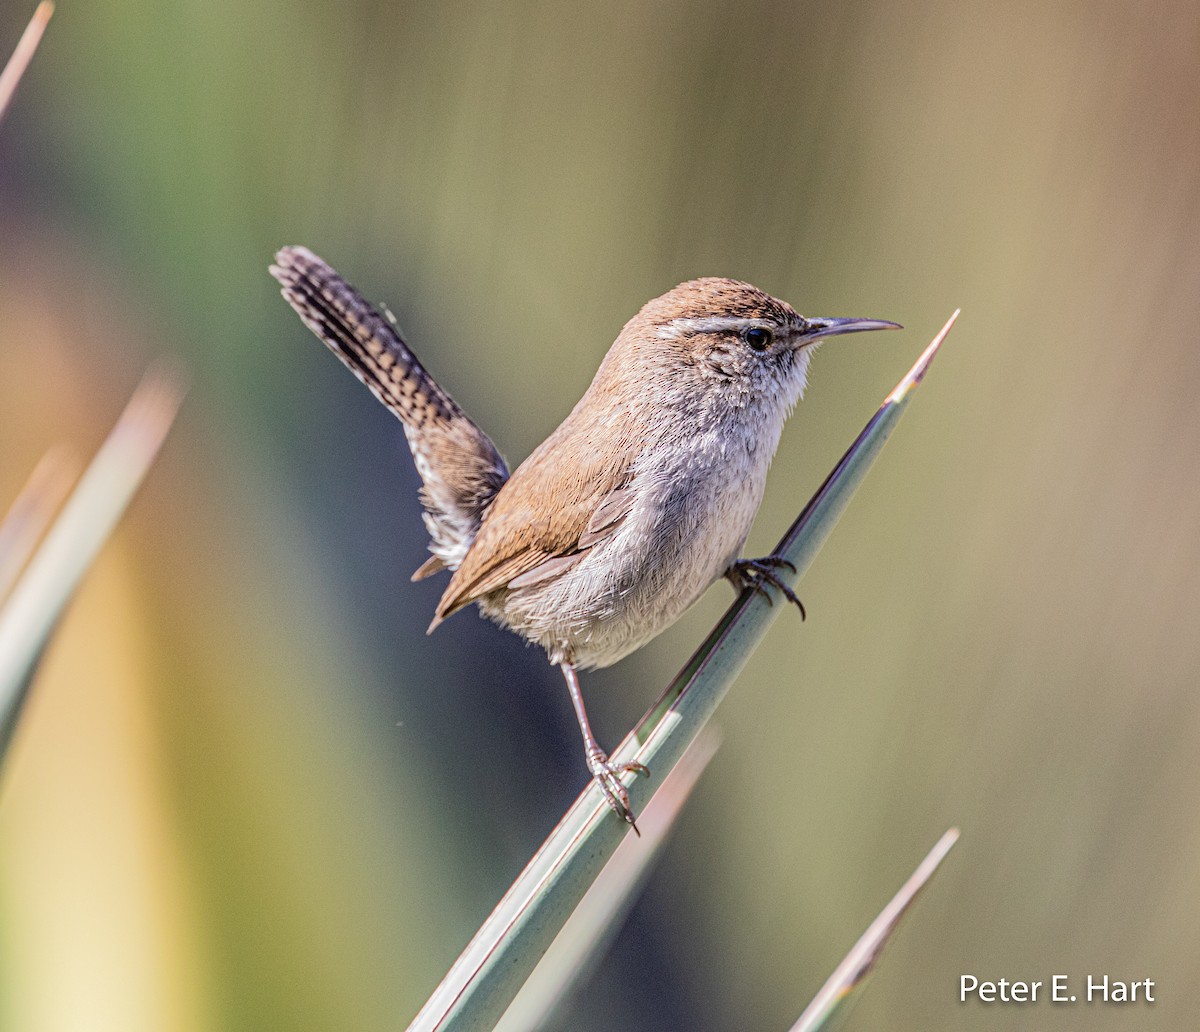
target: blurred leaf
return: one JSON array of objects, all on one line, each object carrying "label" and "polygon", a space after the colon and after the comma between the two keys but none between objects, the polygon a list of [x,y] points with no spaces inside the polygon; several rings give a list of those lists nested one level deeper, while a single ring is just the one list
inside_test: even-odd
[{"label": "blurred leaf", "polygon": [[790,1032],[815,1032],[822,1027],[854,990],[860,986],[873,969],[899,922],[960,836],[958,830],[952,828],[945,833],[908,880],[874,921],[835,970],[792,1028]]},{"label": "blurred leaf", "polygon": [[53,0],[43,0],[36,9],[7,64],[0,74],[0,120],[2,120],[15,93],[16,89],[36,50],[46,26],[54,10]]},{"label": "blurred leaf", "polygon": [[37,541],[45,530],[55,511],[62,502],[75,476],[64,450],[54,449],[46,454],[38,463],[0,525],[0,602],[4,599],[20,571],[28,560]]},{"label": "blurred leaf", "polygon": [[117,423],[89,466],[0,612],[0,764],[5,757],[37,663],[77,585],[113,529],[145,475],[174,419],[182,393],[174,377],[158,371],[149,373],[136,390]]},{"label": "blurred leaf", "polygon": [[[481,1030],[493,1027],[629,829],[605,802],[594,783],[583,792],[497,906],[410,1025],[410,1032]],[[612,756],[615,763],[636,760],[661,776],[669,772],[713,712],[781,609],[751,589],[743,593],[660,698]],[[779,577],[793,584],[807,569],[891,433],[958,315],[957,310],[904,378],[890,394],[780,542],[774,553],[794,565],[796,572]],[[632,803],[640,808],[652,793],[648,780],[640,777],[628,785]]]},{"label": "blurred leaf", "polygon": [[529,1032],[546,1027],[581,977],[589,973],[617,934],[660,853],[667,836],[692,791],[719,746],[719,735],[711,725],[700,732],[638,818],[641,838],[627,836],[604,867],[498,1023],[494,1032]]}]

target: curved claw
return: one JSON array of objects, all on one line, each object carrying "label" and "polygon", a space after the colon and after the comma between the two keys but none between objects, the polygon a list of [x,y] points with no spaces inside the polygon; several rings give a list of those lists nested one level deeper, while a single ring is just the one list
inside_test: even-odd
[{"label": "curved claw", "polygon": [[640,838],[640,832],[636,824],[636,819],[632,811],[628,791],[619,778],[620,773],[631,772],[649,777],[649,769],[643,764],[632,761],[618,764],[611,763],[603,751],[596,749],[588,751],[587,762],[593,778],[597,783],[609,806],[620,818],[628,823]]},{"label": "curved claw", "polygon": [[773,598],[764,585],[768,584],[778,589],[783,596],[800,610],[802,620],[806,620],[806,611],[804,605],[794,591],[776,575],[775,570],[786,567],[793,573],[797,571],[795,565],[781,556],[772,555],[757,559],[741,559],[732,564],[725,576],[740,590],[751,589],[767,598],[769,604],[773,605]]}]

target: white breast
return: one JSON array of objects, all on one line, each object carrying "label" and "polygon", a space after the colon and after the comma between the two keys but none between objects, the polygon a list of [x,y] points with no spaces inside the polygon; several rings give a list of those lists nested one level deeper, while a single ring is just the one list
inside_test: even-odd
[{"label": "white breast", "polygon": [[762,498],[769,464],[779,439],[786,410],[780,407],[777,413],[753,411],[754,426],[744,418],[734,427],[721,420],[686,438],[671,438],[646,451],[635,464],[632,485],[636,493],[635,504],[617,531],[561,577],[508,595],[501,605],[481,603],[484,613],[546,648],[553,663],[569,658],[582,668],[610,665],[649,641],[677,619],[738,558]]}]

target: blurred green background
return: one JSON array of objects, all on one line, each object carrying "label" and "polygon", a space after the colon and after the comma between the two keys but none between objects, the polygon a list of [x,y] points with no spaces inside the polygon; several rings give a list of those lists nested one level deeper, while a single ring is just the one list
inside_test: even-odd
[{"label": "blurred green background", "polygon": [[[540,654],[466,612],[424,637],[441,582],[407,582],[426,552],[401,428],[319,345],[280,299],[265,267],[280,244],[305,243],[394,312],[426,364],[516,463],[568,412],[623,322],[647,299],[696,274],[744,277],[814,315],[868,315],[904,322],[907,333],[838,340],[815,359],[809,396],[787,428],[749,551],[765,552],[953,307],[965,313],[898,434],[801,588],[809,620],[782,619],[720,711],[725,742],[629,926],[570,1014],[571,1030],[784,1029],[942,830],[958,823],[964,836],[852,1013],[849,1028],[1192,1029],[1200,1009],[1200,697],[1200,347],[1200,6],[1183,2],[678,3],[71,2],[62,2],[0,137],[0,500],[9,499],[51,442],[93,448],[150,359],[165,352],[186,363],[192,388],[163,456],[48,653],[0,798],[0,1028],[27,1030],[379,1030],[403,1027],[586,779],[567,694]],[[641,654],[584,682],[603,741],[618,742],[730,600],[721,587]],[[1034,979],[1062,973],[1157,981],[1154,1006],[1000,1007],[956,1002],[959,974]],[[7,55],[34,5],[10,0],[0,12],[0,49]]]}]

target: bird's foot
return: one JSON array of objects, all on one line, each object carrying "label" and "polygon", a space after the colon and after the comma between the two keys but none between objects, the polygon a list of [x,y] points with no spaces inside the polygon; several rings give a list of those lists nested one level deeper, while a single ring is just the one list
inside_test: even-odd
[{"label": "bird's foot", "polygon": [[733,563],[726,572],[725,577],[740,591],[749,588],[762,595],[773,605],[773,598],[765,585],[772,585],[789,601],[798,607],[803,621],[806,617],[805,607],[792,589],[780,579],[776,571],[785,567],[795,574],[796,568],[794,564],[779,556],[771,555],[760,559],[740,559]]},{"label": "bird's foot", "polygon": [[649,770],[645,765],[636,762],[612,763],[598,745],[593,744],[587,748],[586,761],[594,779],[599,786],[609,806],[640,835],[630,804],[629,794],[619,775],[629,772],[649,777]]}]

